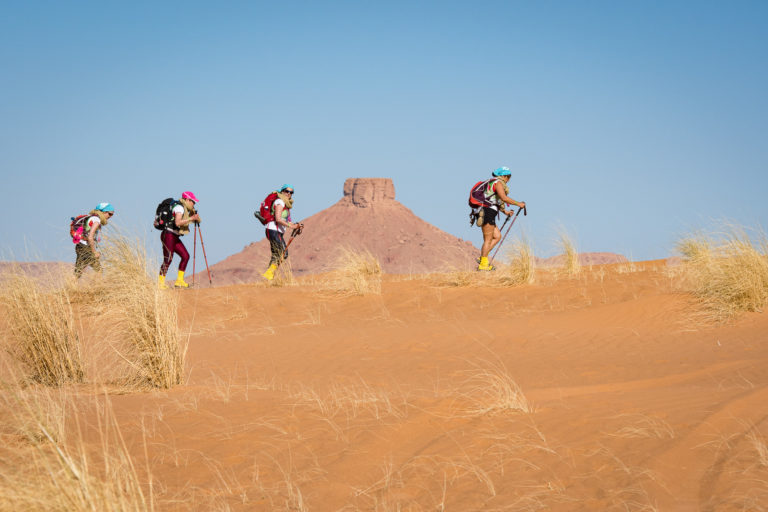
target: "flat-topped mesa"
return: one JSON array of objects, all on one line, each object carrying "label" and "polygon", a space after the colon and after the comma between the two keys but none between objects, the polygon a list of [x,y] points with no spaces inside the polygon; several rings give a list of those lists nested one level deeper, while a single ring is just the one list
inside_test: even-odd
[{"label": "flat-topped mesa", "polygon": [[363,208],[369,207],[374,204],[391,201],[395,199],[395,191],[392,179],[388,178],[348,178],[344,184],[344,195],[342,202],[358,207]]}]

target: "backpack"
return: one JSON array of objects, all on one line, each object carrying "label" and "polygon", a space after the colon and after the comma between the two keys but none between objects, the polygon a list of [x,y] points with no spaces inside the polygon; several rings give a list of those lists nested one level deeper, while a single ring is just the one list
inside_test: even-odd
[{"label": "backpack", "polygon": [[489,199],[485,196],[485,192],[490,182],[495,180],[498,178],[493,178],[478,182],[471,188],[468,203],[471,209],[476,209],[482,207],[489,207],[495,205],[488,200]]},{"label": "backpack", "polygon": [[278,198],[278,194],[275,190],[267,196],[261,203],[259,210],[254,212],[254,216],[264,225],[275,220],[273,213],[272,208],[274,201]]},{"label": "backpack", "polygon": [[498,178],[493,178],[477,182],[470,190],[468,204],[471,209],[469,215],[470,225],[476,224],[479,228],[484,224],[484,212],[483,207],[489,207],[494,205],[488,199],[485,194],[485,192],[489,184]]},{"label": "backpack", "polygon": [[85,237],[85,222],[91,216],[88,214],[83,214],[75,217],[71,217],[70,231],[70,235],[74,244],[80,243]]},{"label": "backpack", "polygon": [[154,228],[162,231],[168,228],[172,229],[175,225],[175,221],[173,213],[174,207],[181,203],[173,198],[165,198],[157,207],[154,222]]}]

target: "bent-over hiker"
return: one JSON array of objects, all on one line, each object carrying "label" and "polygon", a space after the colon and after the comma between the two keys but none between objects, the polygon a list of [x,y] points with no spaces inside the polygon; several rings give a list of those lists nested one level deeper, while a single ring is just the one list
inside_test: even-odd
[{"label": "bent-over hiker", "polygon": [[114,214],[114,208],[110,203],[104,202],[98,205],[86,215],[81,216],[74,218],[71,227],[71,234],[75,243],[76,259],[74,270],[75,277],[79,279],[86,268],[90,266],[96,271],[101,271],[100,258],[100,254],[97,249],[98,242],[101,240],[100,231],[102,227],[107,225],[108,221]]},{"label": "bent-over hiker", "polygon": [[178,254],[180,258],[177,278],[174,284],[175,287],[186,288],[190,286],[183,280],[189,258],[189,254],[180,237],[190,232],[189,224],[193,222],[200,222],[200,217],[195,210],[195,204],[199,202],[195,195],[189,191],[185,191],[180,199],[169,206],[171,217],[160,234],[163,252],[163,262],[161,266],[158,281],[159,286],[162,290],[168,288],[165,282],[166,275],[172,261],[174,253]]},{"label": "bent-over hiker", "polygon": [[483,241],[479,263],[477,270],[490,271],[494,268],[488,261],[488,255],[500,240],[502,234],[496,224],[496,219],[499,211],[510,216],[511,212],[504,211],[504,205],[508,204],[521,208],[525,208],[525,203],[517,201],[509,197],[509,190],[508,183],[511,177],[510,169],[506,167],[501,167],[493,171],[492,175],[495,179],[489,180],[485,190],[485,197],[487,206],[482,206],[482,222],[481,227],[483,235]]},{"label": "bent-over hiker", "polygon": [[272,280],[278,267],[288,256],[284,234],[287,228],[296,229],[301,225],[292,222],[290,211],[293,205],[294,186],[285,183],[277,192],[277,196],[272,203],[270,210],[271,215],[271,219],[266,225],[266,236],[270,243],[271,256],[268,268],[262,276],[268,280]]}]

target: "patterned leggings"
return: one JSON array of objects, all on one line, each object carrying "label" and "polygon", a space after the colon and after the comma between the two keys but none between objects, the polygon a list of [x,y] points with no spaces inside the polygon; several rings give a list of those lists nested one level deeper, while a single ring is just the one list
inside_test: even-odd
[{"label": "patterned leggings", "polygon": [[283,234],[278,231],[267,229],[266,232],[266,236],[270,243],[271,254],[270,265],[273,264],[280,265],[282,261],[288,257],[288,254]]},{"label": "patterned leggings", "polygon": [[179,266],[179,271],[185,271],[189,258],[189,254],[180,238],[181,236],[166,230],[160,234],[163,250],[163,263],[160,270],[160,274],[165,276],[171,263],[174,253],[178,254],[181,259]]}]

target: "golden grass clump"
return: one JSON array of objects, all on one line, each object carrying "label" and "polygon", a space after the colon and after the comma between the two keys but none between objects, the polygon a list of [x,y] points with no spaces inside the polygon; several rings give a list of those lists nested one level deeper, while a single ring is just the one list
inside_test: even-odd
[{"label": "golden grass clump", "polygon": [[58,386],[68,382],[81,382],[85,379],[80,348],[80,340],[76,329],[74,312],[70,294],[66,288],[46,290],[39,282],[19,271],[3,280],[3,292],[2,297],[4,309],[7,315],[6,320],[12,343],[7,349],[25,368],[31,380],[46,385]]},{"label": "golden grass clump", "polygon": [[274,279],[267,284],[273,287],[297,286],[297,282],[293,274],[290,260],[286,259],[277,267]]},{"label": "golden grass clump", "polygon": [[104,251],[104,274],[99,285],[98,299],[94,305],[98,312],[111,327],[110,336],[120,344],[116,349],[135,373],[125,379],[127,384],[144,385],[159,388],[169,388],[182,382],[187,346],[182,340],[177,324],[177,313],[178,305],[177,292],[159,289],[155,280],[150,276],[146,251],[143,244],[118,235],[110,240]]},{"label": "golden grass clump", "polygon": [[526,413],[534,413],[534,408],[524,395],[520,387],[511,376],[505,365],[500,361],[481,361],[475,365],[474,369],[467,371],[468,376],[463,385],[466,391],[462,394],[472,405],[465,411],[468,415],[475,416],[506,411],[520,411]]},{"label": "golden grass clump", "polygon": [[720,234],[715,236],[699,233],[687,237],[678,242],[677,249],[683,257],[683,270],[686,281],[691,290],[698,298],[711,318],[717,321],[727,320],[744,311],[760,311],[768,301],[768,239],[763,231],[758,231],[754,239],[750,237],[746,229],[738,226],[729,226]]},{"label": "golden grass clump", "polygon": [[378,259],[368,250],[357,251],[350,248],[343,248],[341,253],[336,263],[336,268],[332,275],[332,287],[334,291],[359,295],[381,294],[382,271]]},{"label": "golden grass clump", "polygon": [[154,509],[152,491],[146,496],[136,469],[126,447],[108,403],[96,405],[99,443],[96,451],[87,446],[76,418],[79,412],[72,390],[60,387],[55,391],[31,386],[23,390],[7,384],[0,392],[0,431],[7,435],[6,440],[0,447],[0,510],[101,511],[148,511]]},{"label": "golden grass clump", "polygon": [[563,252],[564,258],[564,271],[567,276],[578,276],[581,271],[581,265],[579,259],[579,254],[572,238],[562,229],[558,232],[558,245]]},{"label": "golden grass clump", "polygon": [[528,284],[534,282],[535,276],[535,258],[532,246],[525,236],[514,242],[507,253],[508,264],[499,267],[497,282],[505,286],[512,286],[520,284]]}]

